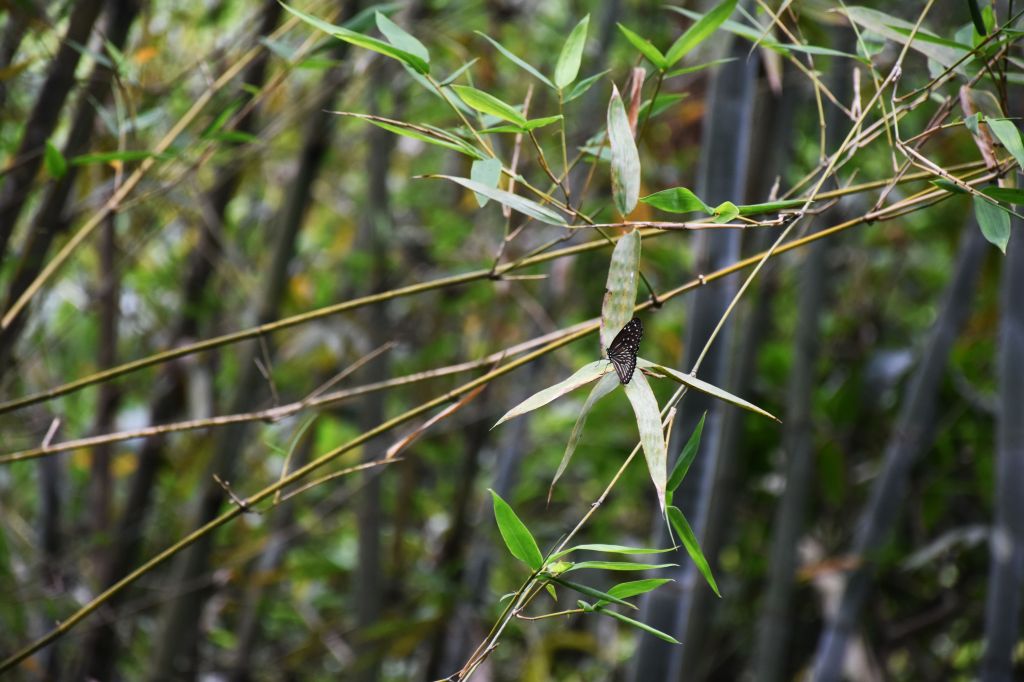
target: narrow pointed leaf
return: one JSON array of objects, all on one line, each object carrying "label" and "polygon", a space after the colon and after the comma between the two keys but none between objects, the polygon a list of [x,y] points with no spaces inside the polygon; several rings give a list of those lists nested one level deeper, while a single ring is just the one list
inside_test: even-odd
[{"label": "narrow pointed leaf", "polygon": [[576,25],[566,41],[557,59],[554,75],[554,82],[560,91],[574,82],[578,75],[587,34],[589,15],[587,15]]},{"label": "narrow pointed leaf", "polygon": [[605,360],[598,360],[585,365],[568,378],[536,393],[507,412],[495,425],[496,426],[510,419],[543,406],[564,395],[596,379],[609,370],[610,364]]},{"label": "narrow pointed leaf", "polygon": [[420,41],[400,27],[382,13],[376,11],[375,18],[377,27],[392,45],[418,57],[429,64],[430,58],[428,50]]},{"label": "narrow pointed leaf", "polygon": [[679,213],[702,212],[711,214],[714,210],[688,189],[683,187],[677,187],[660,191],[643,197],[640,201],[660,210],[672,213]]},{"label": "narrow pointed leaf", "polygon": [[484,195],[525,215],[547,224],[563,226],[567,223],[559,214],[533,201],[507,191],[490,187],[466,178],[443,175],[433,175],[428,177],[447,179],[480,194]]},{"label": "narrow pointed leaf", "polygon": [[722,597],[708,563],[701,549],[697,539],[684,515],[678,507],[672,506],[668,510],[669,521],[694,563],[716,595]]},{"label": "narrow pointed leaf", "polygon": [[740,215],[744,216],[775,212],[787,209],[801,207],[806,203],[806,199],[793,199],[791,200],[783,200],[771,202],[736,206]]},{"label": "narrow pointed leaf", "polygon": [[688,374],[660,365],[655,364],[641,358],[638,362],[638,367],[652,369],[659,372],[663,372],[673,379],[690,387],[742,408],[762,415],[781,423],[779,419],[765,410],[722,389]]},{"label": "narrow pointed leaf", "polygon": [[550,501],[553,489],[567,467],[581,438],[588,415],[595,403],[616,388],[619,384],[618,378],[615,373],[607,373],[595,384],[582,407],[572,431],[562,459],[549,487],[548,500]]},{"label": "narrow pointed leaf", "polygon": [[597,607],[595,604],[594,611],[608,616],[637,628],[669,643],[680,644],[680,642],[671,636],[646,624],[609,609],[602,607]]},{"label": "narrow pointed leaf", "polygon": [[465,103],[477,111],[497,117],[510,122],[524,128],[527,124],[527,119],[513,106],[481,90],[469,86],[455,85],[450,86]]},{"label": "narrow pointed leaf", "polygon": [[1024,189],[995,187],[989,187],[982,190],[982,193],[998,201],[1010,204],[1014,204],[1020,206],[1024,206]]},{"label": "narrow pointed leaf", "polygon": [[641,248],[641,238],[638,231],[634,230],[621,238],[615,245],[610,262],[602,308],[600,333],[602,353],[608,348],[618,332],[632,319],[638,286]]},{"label": "narrow pointed leaf", "polygon": [[563,119],[562,114],[534,119],[528,120],[524,128],[525,131],[531,131],[554,123]]},{"label": "narrow pointed leaf", "polygon": [[491,38],[485,34],[478,31],[476,33],[484,38],[488,41],[500,52],[507,58],[522,69],[536,78],[553,90],[557,90],[557,87],[545,76],[540,71],[510,51],[497,41]]},{"label": "narrow pointed leaf", "polygon": [[552,555],[551,560],[556,560],[573,552],[580,551],[594,551],[614,554],[633,555],[641,555],[662,553],[671,551],[675,548],[651,549],[653,548],[638,548],[609,544],[585,544],[568,548]]},{"label": "narrow pointed leaf", "polygon": [[724,0],[695,23],[677,39],[665,54],[666,68],[670,68],[693,49],[707,38],[731,15],[735,8],[736,0]]},{"label": "narrow pointed leaf", "polygon": [[665,75],[665,78],[671,78],[697,72],[719,65],[733,61],[736,58],[724,58],[688,67],[677,69]]},{"label": "narrow pointed leaf", "polygon": [[583,562],[575,563],[566,571],[566,573],[578,570],[589,569],[593,569],[617,571],[641,571],[645,570],[666,568],[679,566],[676,564],[669,563],[661,564],[648,564],[636,562],[596,561],[587,561]]},{"label": "narrow pointed leaf", "polygon": [[619,598],[586,585],[573,582],[559,577],[551,576],[549,579],[556,583],[585,595],[601,600],[603,600],[631,608],[636,609],[636,606]]},{"label": "narrow pointed leaf", "polygon": [[668,481],[667,488],[669,496],[677,489],[684,479],[686,474],[697,454],[707,413],[706,411],[701,417],[698,423],[680,454],[673,469]]},{"label": "narrow pointed leaf", "polygon": [[419,56],[388,43],[342,27],[334,25],[285,4],[284,8],[289,12],[308,24],[337,38],[357,46],[374,51],[402,62],[421,75],[429,73],[429,63]]},{"label": "narrow pointed leaf", "polygon": [[569,94],[565,96],[563,102],[567,104],[581,96],[590,89],[590,87],[609,71],[606,70],[590,76],[575,84]]},{"label": "narrow pointed leaf", "polygon": [[[670,579],[660,578],[654,579],[644,579],[619,583],[608,590],[608,593],[619,598],[625,599],[652,591],[669,582],[674,582]],[[603,606],[608,602],[597,602],[596,606]]]},{"label": "narrow pointed leaf", "polygon": [[1018,163],[1023,171],[1024,169],[1024,143],[1022,143],[1021,135],[1016,125],[1012,121],[1004,119],[994,119],[986,118],[986,122],[992,131],[1002,144]]},{"label": "narrow pointed leaf", "polygon": [[973,199],[975,215],[982,233],[989,242],[996,246],[1005,254],[1010,235],[1011,223],[1009,214],[1001,207],[974,195]]},{"label": "narrow pointed leaf", "polygon": [[645,376],[637,370],[629,383],[625,385],[625,392],[631,403],[636,417],[642,446],[650,475],[656,491],[659,505],[663,514],[665,510],[667,467],[667,451],[658,404]]},{"label": "narrow pointed leaf", "polygon": [[338,111],[333,113],[343,116],[360,119],[396,134],[414,139],[462,153],[475,159],[485,158],[481,152],[468,143],[452,135],[442,134],[424,126],[418,126],[400,121],[356,113]]},{"label": "narrow pointed leaf", "polygon": [[[470,174],[471,180],[482,184],[495,190],[501,177],[502,163],[497,157],[474,161],[472,165]],[[476,199],[480,207],[485,206],[489,200],[488,197],[479,193],[475,193]]]},{"label": "narrow pointed leaf", "polygon": [[511,554],[535,571],[540,569],[543,564],[543,557],[533,536],[512,509],[494,490],[490,490],[492,495],[494,514],[501,535]]},{"label": "narrow pointed leaf", "polygon": [[622,33],[631,44],[658,69],[663,71],[667,66],[667,62],[665,56],[648,40],[638,35],[620,23],[616,25]]},{"label": "narrow pointed leaf", "polygon": [[641,167],[638,153],[623,102],[617,88],[613,85],[613,93],[608,107],[607,120],[608,137],[611,154],[611,172],[613,193],[618,211],[624,217],[631,213],[636,206],[639,196]]}]

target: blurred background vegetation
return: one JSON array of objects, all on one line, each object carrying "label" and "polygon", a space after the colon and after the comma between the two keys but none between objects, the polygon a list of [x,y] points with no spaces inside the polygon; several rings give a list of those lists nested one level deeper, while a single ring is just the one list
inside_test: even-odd
[{"label": "blurred background vegetation", "polygon": [[[507,553],[494,524],[489,487],[510,503],[547,552],[587,514],[637,441],[635,416],[619,391],[595,405],[576,455],[546,503],[548,488],[585,397],[582,390],[491,431],[510,407],[600,356],[595,338],[548,347],[600,313],[611,250],[597,233],[531,222],[432,174],[471,177],[471,157],[332,112],[357,112],[465,134],[452,109],[397,61],[318,32],[273,1],[15,0],[0,3],[0,286],[4,315],[0,343],[0,654],[12,679],[431,680],[462,669],[527,574]],[[728,319],[699,375],[781,417],[782,425],[691,392],[681,402],[669,446],[670,463],[707,409],[702,449],[676,498],[699,537],[723,597],[716,598],[684,551],[654,557],[680,565],[658,575],[676,580],[642,600],[634,617],[681,639],[679,647],[593,614],[512,623],[473,677],[498,680],[823,680],[1022,680],[1021,583],[1024,573],[1024,242],[1014,208],[1015,148],[976,119],[1021,116],[1021,35],[1014,2],[868,3],[887,13],[853,24],[839,2],[740,2],[730,20],[661,77],[617,23],[665,51],[694,21],[655,2],[423,1],[408,3],[302,2],[297,7],[330,23],[380,38],[374,12],[381,11],[428,46],[437,82],[469,64],[457,78],[540,117],[563,113],[568,160],[585,153],[564,182],[597,222],[616,223],[603,133],[613,83],[629,104],[655,100],[640,115],[641,196],[682,185],[712,205],[765,203],[789,192],[812,201],[790,240],[851,220],[850,227],[768,259]],[[687,373],[750,269],[701,286],[696,278],[768,249],[784,227],[645,232],[641,272],[656,293],[694,281],[693,289],[644,311],[643,357]],[[668,547],[649,475],[635,460],[574,541]],[[579,79],[605,73],[567,105],[482,35],[549,75],[571,29],[591,16]],[[822,190],[855,187],[828,200],[808,194],[865,106],[867,127],[927,84],[934,88],[847,155]],[[538,188],[550,183],[528,135],[486,134],[498,157]],[[392,420],[538,348],[550,348],[417,432],[465,391],[391,425]],[[321,481],[291,498],[243,501],[330,451],[338,455],[283,493]],[[1007,191],[995,218],[948,178],[948,173]],[[563,170],[559,122],[535,132],[555,174]],[[588,247],[491,277],[494,265],[579,245]],[[410,435],[419,435],[390,463],[355,471]],[[899,216],[870,213],[929,191],[936,193]],[[640,202],[632,221],[683,220]],[[911,166],[895,134],[933,163]],[[642,95],[627,88],[634,67],[647,70]],[[586,579],[601,590],[621,578],[599,570]],[[928,34],[903,49],[920,17]],[[661,405],[672,392],[666,381],[652,381]],[[708,13],[717,3],[685,2],[684,9]]]}]

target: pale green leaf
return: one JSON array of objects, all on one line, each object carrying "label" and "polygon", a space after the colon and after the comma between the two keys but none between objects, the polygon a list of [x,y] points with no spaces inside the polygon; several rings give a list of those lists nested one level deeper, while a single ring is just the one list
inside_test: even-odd
[{"label": "pale green leaf", "polygon": [[584,544],[565,549],[551,556],[552,560],[557,559],[577,551],[596,551],[614,554],[633,555],[639,555],[663,553],[674,550],[674,548],[653,549],[651,548],[637,548],[611,544]]},{"label": "pale green leaf", "polygon": [[636,371],[629,383],[625,384],[625,392],[631,403],[637,420],[641,443],[647,463],[650,476],[656,490],[659,506],[664,514],[667,473],[667,451],[658,404],[651,388],[642,372]]},{"label": "pale green leaf", "polygon": [[677,187],[660,191],[643,197],[639,200],[660,210],[672,213],[704,212],[710,215],[714,210],[688,189],[683,187]]},{"label": "pale green leaf", "polygon": [[659,70],[663,71],[667,66],[666,57],[648,40],[638,35],[620,23],[616,24],[622,33],[631,44]]},{"label": "pale green leaf", "polygon": [[535,571],[539,570],[543,565],[543,557],[533,536],[512,509],[494,490],[490,490],[492,495],[494,514],[501,535],[511,554]]},{"label": "pale green leaf", "polygon": [[986,122],[992,131],[1002,144],[1018,163],[1023,171],[1024,169],[1024,144],[1017,126],[1011,120],[986,118]]},{"label": "pale green leaf", "polygon": [[594,561],[583,561],[585,562],[574,563],[570,568],[565,571],[566,573],[578,570],[590,569],[594,569],[616,571],[639,571],[675,567],[679,564],[665,563],[667,564],[649,564],[634,562]]},{"label": "pale green leaf", "polygon": [[569,94],[564,97],[563,103],[568,103],[578,98],[588,91],[595,82],[609,72],[606,70],[590,76],[575,84]]},{"label": "pale green leaf", "polygon": [[780,421],[770,413],[755,405],[713,385],[688,374],[666,367],[652,363],[640,357],[638,361],[638,367],[652,369],[659,372],[663,372],[673,379],[694,389],[747,410],[760,414],[776,421]]},{"label": "pale green leaf", "polygon": [[554,75],[554,82],[558,89],[562,90],[574,82],[578,75],[581,64],[582,56],[587,34],[589,15],[587,15],[576,25],[564,44],[557,60]]},{"label": "pale green leaf", "polygon": [[602,308],[600,333],[602,352],[606,350],[618,332],[632,319],[638,287],[641,246],[641,238],[638,231],[634,230],[619,239],[614,248],[610,262]]},{"label": "pale green leaf", "polygon": [[669,477],[667,487],[667,493],[671,503],[671,496],[683,481],[699,450],[699,446],[707,413],[705,411],[681,452]]},{"label": "pale green leaf", "polygon": [[623,102],[617,88],[613,85],[613,93],[608,107],[607,118],[607,127],[611,158],[611,173],[613,193],[618,211],[625,218],[636,206],[639,197],[641,169],[638,152]]},{"label": "pale green leaf", "polygon": [[[669,582],[674,582],[670,579],[662,578],[651,578],[619,583],[606,591],[613,596],[620,598],[625,599],[647,593]],[[599,607],[606,605],[607,602],[599,601],[594,605]]]},{"label": "pale green leaf", "polygon": [[375,12],[375,19],[377,27],[392,45],[418,57],[429,64],[430,58],[428,50],[420,41],[400,27],[380,12]]},{"label": "pale green leaf", "polygon": [[483,195],[543,223],[562,226],[567,224],[565,219],[557,213],[533,201],[506,191],[490,187],[466,178],[443,175],[434,175],[429,177],[446,179],[461,185],[466,188]]},{"label": "pale green leaf", "polygon": [[588,415],[595,403],[616,388],[620,384],[616,373],[609,373],[602,376],[600,380],[595,384],[583,405],[575,423],[561,461],[549,487],[548,500],[550,500],[553,489],[567,467],[581,438]]},{"label": "pale green leaf", "polygon": [[480,35],[490,42],[493,46],[507,58],[522,69],[536,78],[553,90],[557,90],[557,87],[545,76],[541,72],[506,48],[497,41],[478,31],[476,33]]},{"label": "pale green leaf", "polygon": [[[471,166],[470,179],[491,188],[495,190],[501,177],[502,165],[500,159],[494,158],[473,161]],[[479,193],[475,193],[476,199],[480,207],[485,206],[489,200],[488,197]]]},{"label": "pale green leaf", "polygon": [[338,111],[331,113],[367,121],[390,132],[462,153],[477,159],[486,158],[484,154],[468,143],[448,133],[425,126],[418,126],[401,121],[362,114]]},{"label": "pale green leaf", "polygon": [[667,642],[675,644],[681,643],[673,637],[661,631],[646,624],[609,609],[595,605],[593,608],[594,611],[608,616],[639,629]]},{"label": "pale green leaf", "polygon": [[531,396],[507,412],[495,425],[496,426],[512,418],[516,417],[543,406],[564,395],[596,379],[611,368],[607,360],[599,360],[586,364],[565,380],[540,391]]},{"label": "pale green leaf", "polygon": [[597,599],[606,601],[631,608],[636,609],[637,607],[624,600],[589,586],[569,581],[559,577],[551,576],[550,579],[556,583],[574,590],[580,593]]},{"label": "pale green leaf", "polygon": [[740,213],[738,207],[730,201],[725,201],[718,205],[714,210],[714,217],[713,222],[718,223],[726,223],[737,217]]},{"label": "pale green leaf", "polygon": [[975,215],[982,233],[989,242],[996,246],[1005,254],[1010,236],[1011,223],[1010,216],[1005,209],[977,196],[973,197]]}]

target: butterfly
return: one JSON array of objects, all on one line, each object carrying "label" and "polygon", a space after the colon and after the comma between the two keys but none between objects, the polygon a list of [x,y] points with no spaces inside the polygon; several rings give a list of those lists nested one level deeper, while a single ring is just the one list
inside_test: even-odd
[{"label": "butterfly", "polygon": [[622,384],[629,384],[636,367],[638,347],[643,334],[643,327],[639,318],[634,317],[617,333],[607,350],[607,356],[613,365]]}]

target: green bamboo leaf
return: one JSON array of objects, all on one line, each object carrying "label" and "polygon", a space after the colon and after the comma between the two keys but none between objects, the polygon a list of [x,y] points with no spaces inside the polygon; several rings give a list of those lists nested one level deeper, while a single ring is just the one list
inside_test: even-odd
[{"label": "green bamboo leaf", "polygon": [[620,384],[616,373],[607,373],[595,384],[583,405],[575,423],[561,461],[549,487],[548,500],[550,502],[553,489],[567,467],[580,440],[587,417],[593,406],[596,402],[616,388]]},{"label": "green bamboo leaf", "polygon": [[506,191],[489,187],[469,179],[444,175],[432,175],[427,177],[447,179],[475,192],[482,194],[525,215],[547,224],[562,226],[566,225],[566,221],[557,213],[533,201]]},{"label": "green bamboo leaf", "polygon": [[738,207],[731,202],[725,201],[718,205],[714,210],[714,217],[713,222],[718,223],[726,223],[737,217],[740,213]]},{"label": "green bamboo leaf", "polygon": [[551,556],[551,560],[556,560],[571,553],[578,551],[595,551],[615,554],[632,555],[641,555],[662,553],[671,551],[675,548],[651,549],[653,548],[637,548],[611,544],[584,544],[565,549]]},{"label": "green bamboo leaf", "polygon": [[281,4],[286,10],[308,24],[337,38],[351,44],[383,54],[404,63],[420,74],[429,74],[429,63],[419,56],[388,43],[342,27],[334,25],[285,4]]},{"label": "green bamboo leaf", "polygon": [[592,75],[577,83],[573,87],[569,94],[564,97],[563,103],[567,104],[581,96],[590,89],[590,87],[609,71],[605,70],[596,74]]},{"label": "green bamboo leaf", "polygon": [[665,76],[666,79],[697,72],[719,65],[733,61],[736,58],[724,58],[688,67],[685,67],[672,71]]},{"label": "green bamboo leaf", "polygon": [[660,191],[643,197],[640,201],[661,210],[671,213],[679,213],[702,212],[711,214],[714,210],[688,189],[683,187],[677,187]]},{"label": "green bamboo leaf", "polygon": [[638,358],[638,367],[650,369],[667,374],[671,378],[690,387],[742,408],[762,415],[781,423],[779,419],[765,410],[722,389],[688,374],[683,373],[673,369],[652,363],[642,358]]},{"label": "green bamboo leaf", "polygon": [[624,217],[631,213],[636,206],[639,196],[641,170],[639,156],[622,99],[616,87],[613,84],[613,93],[609,104],[607,116],[607,127],[611,158],[611,174],[613,193],[618,211]]},{"label": "green bamboo leaf", "polygon": [[556,116],[551,116],[528,120],[524,128],[525,131],[531,131],[554,123],[563,119],[563,115],[554,115]]},{"label": "green bamboo leaf", "polygon": [[602,308],[600,336],[602,353],[606,353],[616,334],[632,319],[638,287],[641,246],[641,238],[638,231],[635,230],[623,236],[615,245],[610,262]]},{"label": "green bamboo leaf", "polygon": [[510,122],[522,128],[527,125],[527,120],[516,108],[485,92],[470,86],[458,85],[450,86],[466,104],[478,111]]},{"label": "green bamboo leaf", "polygon": [[665,633],[639,621],[635,620],[617,612],[601,607],[595,605],[593,608],[594,611],[608,616],[637,628],[667,642],[675,644],[681,643],[673,637]]},{"label": "green bamboo leaf", "polygon": [[659,506],[664,515],[665,509],[667,466],[667,451],[658,404],[645,376],[637,370],[629,383],[625,384],[625,392],[631,403],[636,417],[641,442],[650,475],[656,491]]},{"label": "green bamboo leaf", "polygon": [[488,41],[500,52],[507,58],[522,69],[536,78],[553,90],[559,89],[550,80],[534,67],[526,62],[499,43],[482,32],[476,31],[476,33],[484,38]]},{"label": "green bamboo leaf", "polygon": [[494,425],[495,427],[508,420],[543,406],[564,395],[596,379],[609,370],[610,364],[605,360],[598,360],[585,365],[568,378],[531,396],[510,410]]},{"label": "green bamboo leaf", "polygon": [[408,53],[413,54],[429,64],[430,58],[428,50],[420,41],[400,27],[379,11],[375,13],[375,21],[378,29],[392,45]]},{"label": "green bamboo leaf", "polygon": [[[500,159],[494,158],[473,161],[471,168],[470,176],[473,181],[494,189],[496,189],[501,176],[502,166]],[[479,193],[474,193],[479,206],[484,207],[490,199],[488,197]]]},{"label": "green bamboo leaf", "polygon": [[1006,210],[998,205],[974,195],[973,199],[975,215],[982,233],[989,242],[996,246],[1005,254],[1010,234],[1011,224],[1010,217]]},{"label": "green bamboo leaf", "polygon": [[682,512],[678,507],[670,506],[668,510],[669,521],[694,563],[716,595],[722,597],[711,571],[710,567],[690,526]]},{"label": "green bamboo leaf", "polygon": [[735,8],[736,0],[724,0],[694,24],[677,39],[665,54],[666,68],[670,68],[693,49],[708,37],[731,15]]},{"label": "green bamboo leaf", "polygon": [[583,49],[586,41],[589,18],[589,13],[576,25],[566,41],[557,59],[554,75],[554,82],[558,89],[562,90],[574,82],[578,75],[581,64]]},{"label": "green bamboo leaf", "polygon": [[[849,6],[844,10],[851,21],[885,38],[905,45],[914,29],[914,24],[867,7]],[[961,62],[957,67],[957,71],[964,71],[965,65],[960,61],[967,55],[971,48],[953,43],[939,44],[940,37],[922,27],[917,30],[911,48],[938,62],[945,68],[949,68],[955,63]]]},{"label": "green bamboo leaf", "polygon": [[57,147],[47,140],[44,149],[44,167],[52,179],[60,179],[66,174],[68,164],[64,156]]},{"label": "green bamboo leaf", "polygon": [[982,190],[982,193],[998,201],[1010,204],[1024,206],[1024,189],[995,187],[989,187]]},{"label": "green bamboo leaf", "polygon": [[986,122],[991,130],[1007,150],[1019,164],[1022,170],[1024,170],[1024,143],[1022,143],[1021,135],[1017,127],[1012,121],[1004,119],[997,119],[985,118]]},{"label": "green bamboo leaf", "polygon": [[705,411],[680,454],[669,478],[667,486],[667,490],[670,503],[672,494],[678,489],[696,456],[698,451],[707,412]]},{"label": "green bamboo leaf", "polygon": [[660,71],[664,71],[668,65],[665,56],[648,40],[638,35],[619,22],[617,26],[622,33],[631,44]]},{"label": "green bamboo leaf", "polygon": [[543,557],[534,537],[508,504],[493,490],[488,489],[492,495],[494,514],[501,535],[511,554],[535,571],[539,570],[543,565]]},{"label": "green bamboo leaf", "polygon": [[[620,583],[609,589],[607,593],[619,598],[625,599],[647,593],[669,582],[674,582],[670,579],[662,578],[651,578]],[[604,606],[608,602],[602,602],[598,601],[595,606]]]},{"label": "green bamboo leaf", "polygon": [[641,571],[645,570],[666,568],[679,566],[676,564],[669,563],[663,564],[649,564],[634,562],[598,561],[586,561],[584,562],[574,563],[570,568],[565,571],[566,573],[578,570],[589,569],[593,569],[617,571]]},{"label": "green bamboo leaf", "polygon": [[806,199],[793,199],[791,200],[783,200],[772,202],[744,205],[737,206],[738,214],[744,216],[775,212],[791,208],[796,208],[801,207],[806,203]]},{"label": "green bamboo leaf", "polygon": [[480,58],[474,58],[460,67],[450,75],[439,83],[442,87],[451,85],[455,81],[465,72],[475,64]]},{"label": "green bamboo leaf", "polygon": [[485,155],[468,143],[448,133],[425,126],[418,126],[401,121],[363,114],[348,112],[335,111],[334,114],[363,120],[390,132],[462,153],[476,159],[485,159]]},{"label": "green bamboo leaf", "polygon": [[550,576],[550,580],[563,586],[596,599],[603,600],[631,608],[636,609],[637,607],[624,600],[586,585],[577,583],[558,577]]},{"label": "green bamboo leaf", "polygon": [[650,110],[649,117],[656,117],[683,99],[687,97],[687,93],[660,93],[652,104],[652,100],[645,100],[641,105],[639,112],[639,117],[642,121],[648,114],[646,113]]}]

